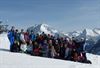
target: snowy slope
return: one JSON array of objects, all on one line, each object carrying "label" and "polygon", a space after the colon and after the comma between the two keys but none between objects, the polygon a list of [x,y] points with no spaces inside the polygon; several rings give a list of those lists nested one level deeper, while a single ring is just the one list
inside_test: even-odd
[{"label": "snowy slope", "polygon": [[7,33],[2,33],[4,34],[0,34],[0,49],[2,46],[2,49],[9,49],[10,42],[9,41],[7,37]]},{"label": "snowy slope", "polygon": [[20,53],[12,53],[7,50],[8,48],[9,50],[9,40],[7,38],[6,34],[2,34],[1,36],[0,34],[0,68],[100,68],[100,61],[99,63],[100,59],[100,56],[97,55],[87,54],[89,60],[90,59],[91,60],[93,64],[84,64],[75,62],[67,61],[62,60],[52,59],[45,58],[32,56]]}]

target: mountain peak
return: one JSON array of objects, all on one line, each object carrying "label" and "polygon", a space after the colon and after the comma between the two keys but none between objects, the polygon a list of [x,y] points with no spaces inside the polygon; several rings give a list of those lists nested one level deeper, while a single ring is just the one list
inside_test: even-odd
[{"label": "mountain peak", "polygon": [[28,28],[27,30],[31,31],[32,29],[34,32],[35,33],[41,34],[43,31],[46,35],[47,34],[55,35],[57,33],[58,35],[58,31],[53,28],[52,27],[48,25],[43,23],[44,24],[39,24],[33,27],[33,26]]},{"label": "mountain peak", "polygon": [[40,24],[42,26],[50,26],[48,25],[44,23]]}]

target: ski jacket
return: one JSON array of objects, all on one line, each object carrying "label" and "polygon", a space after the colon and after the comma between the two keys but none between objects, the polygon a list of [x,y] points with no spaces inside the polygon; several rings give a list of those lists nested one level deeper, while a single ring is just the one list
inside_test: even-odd
[{"label": "ski jacket", "polygon": [[25,42],[24,34],[22,32],[20,35],[20,40],[23,42]]},{"label": "ski jacket", "polygon": [[27,47],[27,51],[32,52],[33,50],[33,45],[28,45]]},{"label": "ski jacket", "polygon": [[35,56],[39,56],[40,54],[40,48],[35,48],[34,50],[34,54]]},{"label": "ski jacket", "polygon": [[15,41],[20,41],[20,34],[19,33],[15,33],[15,37],[14,35],[15,39]]},{"label": "ski jacket", "polygon": [[29,42],[30,41],[29,34],[27,32],[24,34],[24,38],[26,42]]},{"label": "ski jacket", "polygon": [[36,36],[34,34],[30,34],[29,38],[30,38],[31,41],[35,41],[36,40]]},{"label": "ski jacket", "polygon": [[8,38],[10,42],[10,46],[12,46],[14,43],[14,32],[13,31],[9,31],[8,34]]}]

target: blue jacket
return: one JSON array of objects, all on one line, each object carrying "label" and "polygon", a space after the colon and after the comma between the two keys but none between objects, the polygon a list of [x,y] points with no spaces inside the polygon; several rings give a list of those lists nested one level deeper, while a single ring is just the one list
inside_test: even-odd
[{"label": "blue jacket", "polygon": [[30,40],[35,41],[36,40],[36,36],[33,34],[30,35]]},{"label": "blue jacket", "polygon": [[9,31],[8,34],[8,38],[10,42],[10,46],[12,46],[14,43],[14,32],[13,31]]}]

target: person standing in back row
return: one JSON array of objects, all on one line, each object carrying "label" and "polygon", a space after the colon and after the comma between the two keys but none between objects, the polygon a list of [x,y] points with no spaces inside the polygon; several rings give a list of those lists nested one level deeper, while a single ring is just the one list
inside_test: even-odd
[{"label": "person standing in back row", "polygon": [[33,45],[36,40],[36,36],[32,30],[31,33],[29,36],[29,37],[32,42]]},{"label": "person standing in back row", "polygon": [[15,49],[14,47],[15,51],[15,52],[19,52],[20,50],[20,43],[19,45],[20,39],[20,34],[17,28],[15,31],[15,36],[14,34],[15,40],[14,41],[14,45]]},{"label": "person standing in back row", "polygon": [[14,39],[15,31],[15,27],[13,25],[11,29],[8,33],[8,38],[10,42],[10,51],[13,52],[13,49],[14,45],[13,47],[14,43]]},{"label": "person standing in back row", "polygon": [[25,30],[21,29],[20,37],[20,41],[21,47],[20,45],[21,52],[26,52],[27,48],[27,45],[25,39],[24,31]]}]

